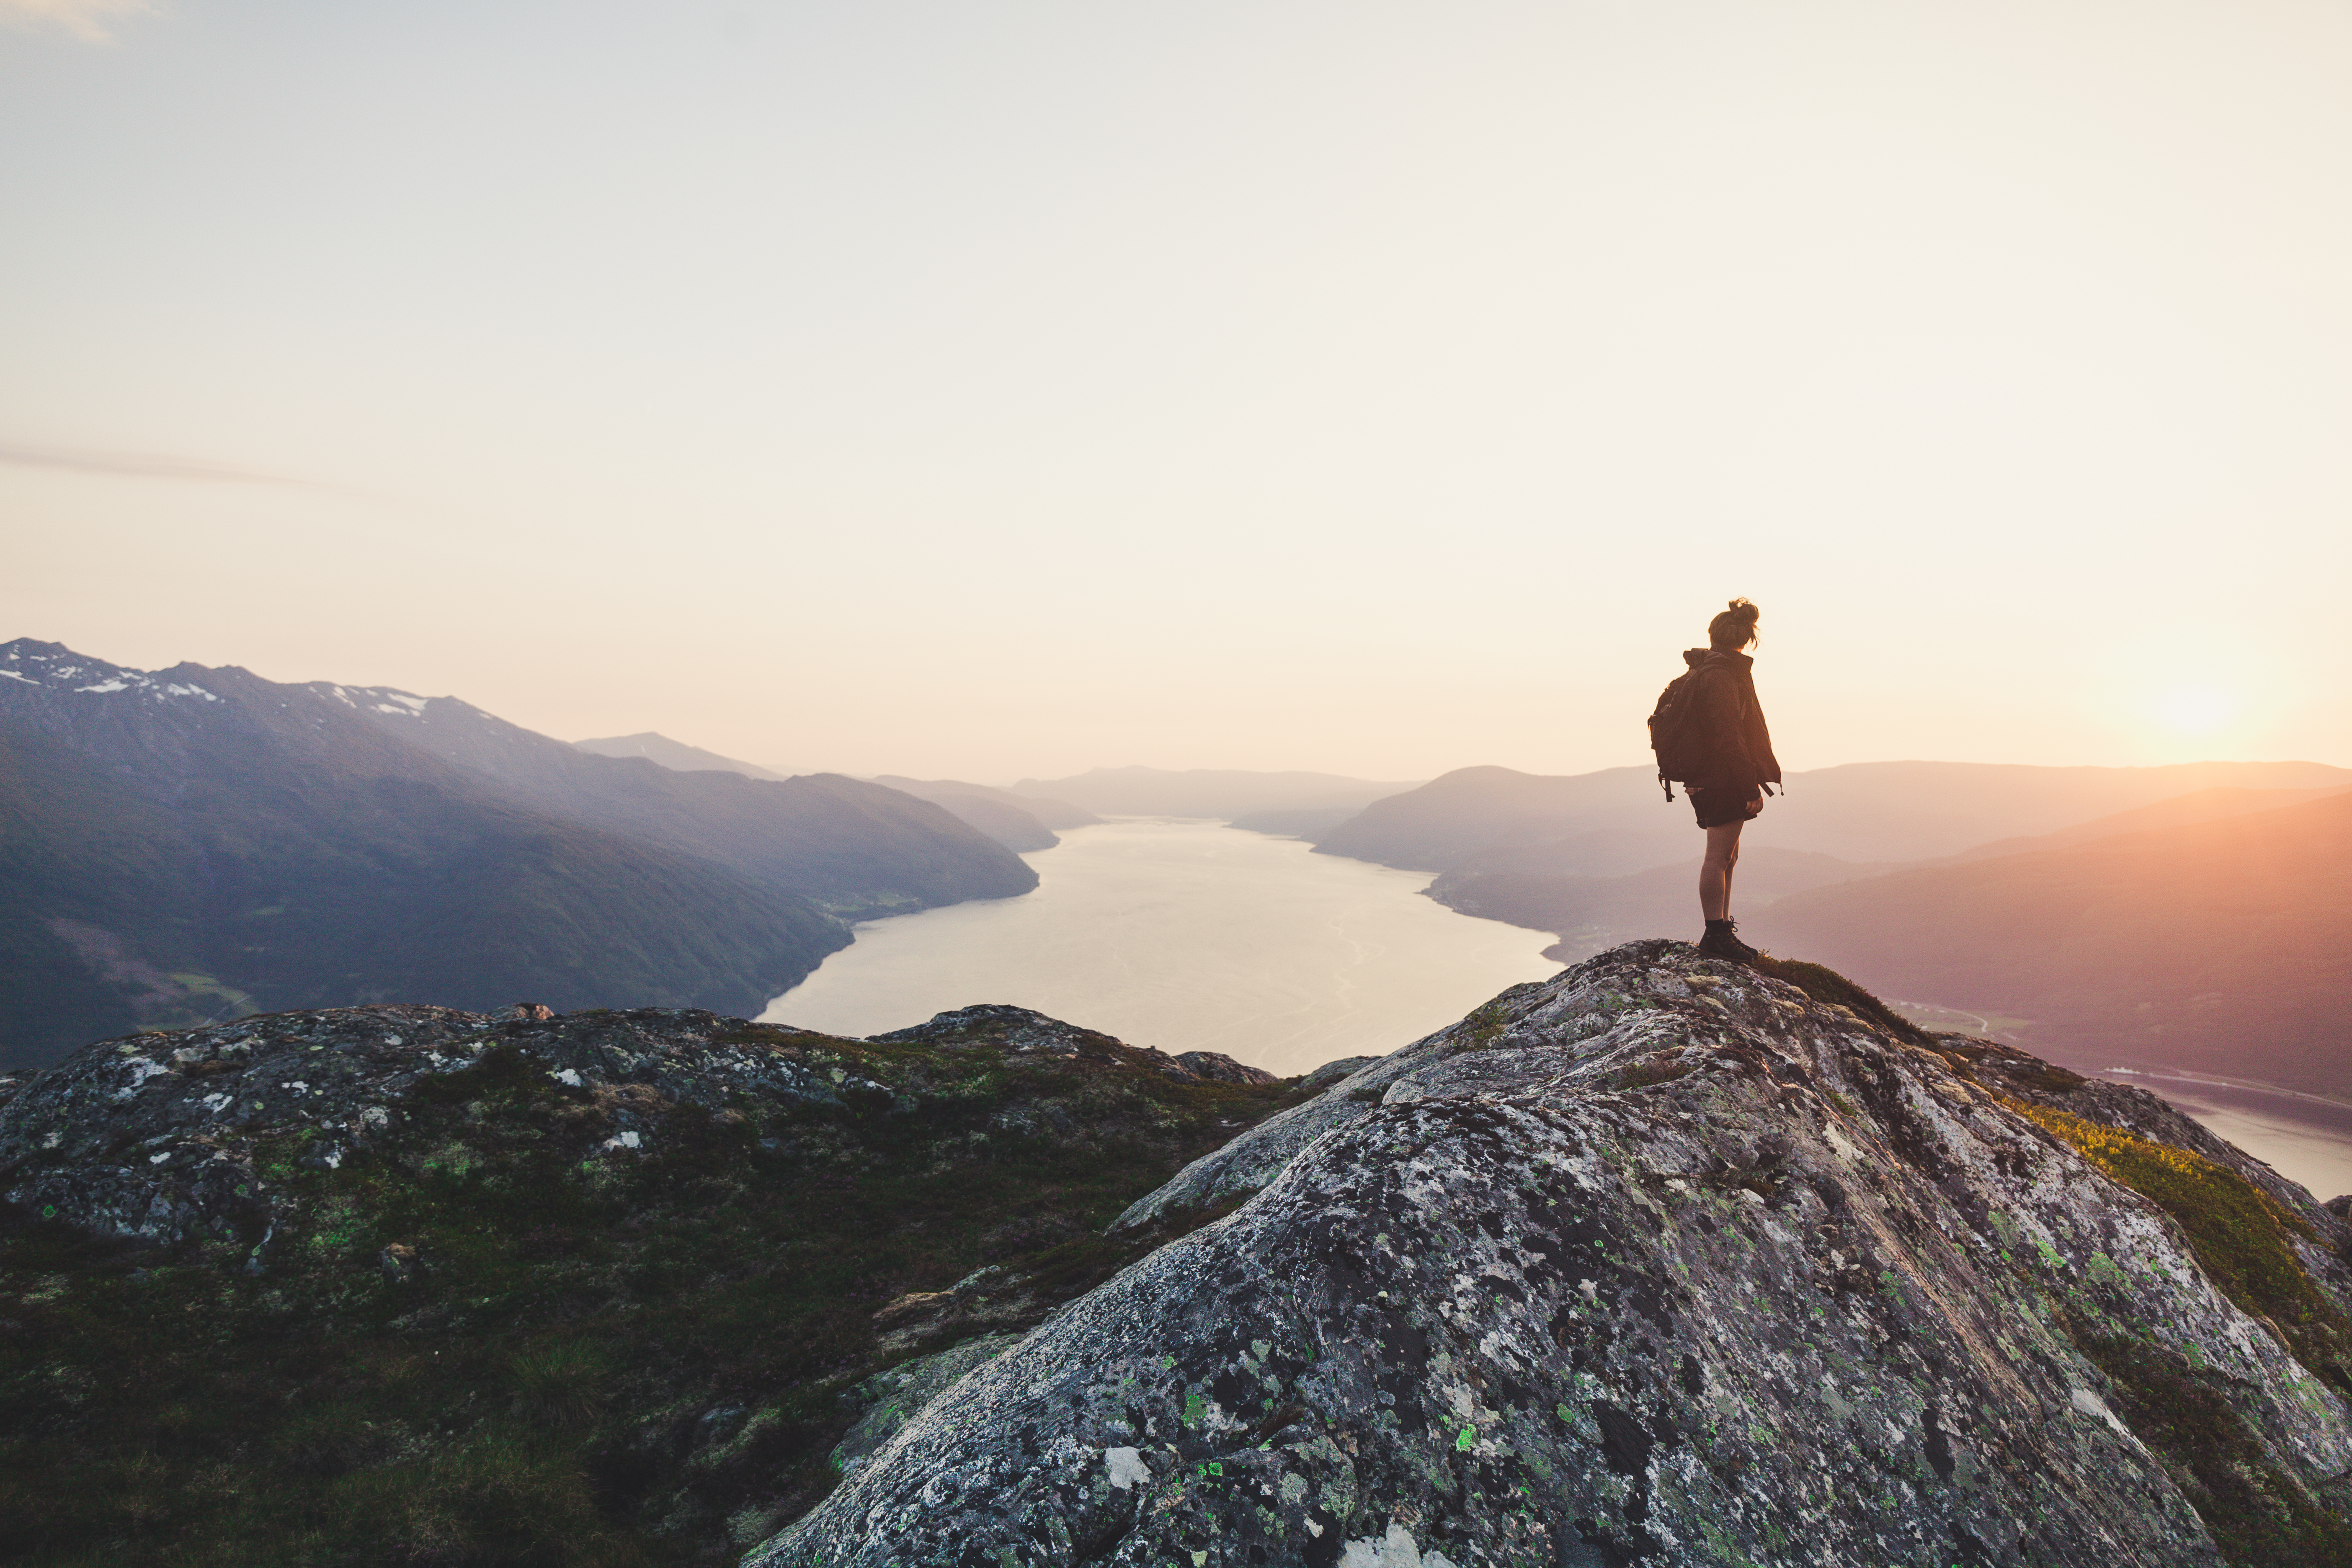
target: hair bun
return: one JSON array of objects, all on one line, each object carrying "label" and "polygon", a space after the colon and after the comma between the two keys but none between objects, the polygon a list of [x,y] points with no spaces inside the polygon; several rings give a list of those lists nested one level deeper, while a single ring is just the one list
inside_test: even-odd
[{"label": "hair bun", "polygon": [[1711,646],[1719,650],[1735,651],[1756,643],[1755,628],[1761,613],[1753,602],[1744,597],[1731,598],[1726,611],[1718,613],[1710,622],[1708,628]]}]

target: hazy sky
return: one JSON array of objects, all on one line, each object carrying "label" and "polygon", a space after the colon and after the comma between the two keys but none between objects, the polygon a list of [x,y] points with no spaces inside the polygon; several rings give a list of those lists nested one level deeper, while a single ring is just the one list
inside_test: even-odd
[{"label": "hazy sky", "polygon": [[0,0],[0,637],[28,634],[142,668],[183,659],[458,696],[565,738],[648,730],[772,764],[1002,779],[1110,764],[1319,768],[1397,779],[1482,761],[1558,773],[1642,760],[1648,704],[1730,593],[1765,606],[1759,681],[1790,767],[1895,757],[2065,763],[2294,756],[2352,764],[2352,6],[2254,0],[1611,0],[748,3]]}]

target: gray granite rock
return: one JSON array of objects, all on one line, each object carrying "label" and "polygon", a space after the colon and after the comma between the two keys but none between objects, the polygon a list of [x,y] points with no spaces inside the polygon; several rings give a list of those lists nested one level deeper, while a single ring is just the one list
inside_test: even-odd
[{"label": "gray granite rock", "polygon": [[859,1410],[858,1419],[832,1452],[834,1465],[845,1473],[853,1471],[887,1444],[928,1403],[966,1373],[1019,1343],[1020,1334],[1001,1333],[979,1336],[931,1355],[914,1358],[856,1384],[845,1398]]},{"label": "gray granite rock", "polygon": [[[2110,1179],[2026,1111],[2073,1096],[2072,1115],[2162,1121],[2153,1098],[2009,1083],[2008,1068],[1901,1040],[1788,985],[1663,941],[1617,948],[1372,1065],[1185,1172],[1121,1222],[1258,1188],[1238,1213],[1163,1247],[950,1385],[814,1510],[750,1553],[752,1568],[1080,1563],[1131,1568],[1468,1568],[1472,1564],[2213,1564],[2261,1523],[2226,1512],[2231,1475],[2324,1553],[2342,1538],[2352,1410],[2275,1323],[2231,1303],[2165,1210]],[[2352,1302],[2352,1230],[2286,1185],[2283,1210],[2323,1316]],[[2149,1387],[2179,1388],[2225,1429],[2218,1470],[2148,1404]],[[2220,1163],[2252,1178],[2252,1161],[2219,1144]],[[2150,1365],[2157,1383],[2101,1370]]]}]

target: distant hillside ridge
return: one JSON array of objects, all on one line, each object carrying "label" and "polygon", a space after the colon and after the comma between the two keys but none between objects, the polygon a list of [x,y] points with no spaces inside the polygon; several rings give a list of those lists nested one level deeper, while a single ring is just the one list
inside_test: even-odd
[{"label": "distant hillside ridge", "polygon": [[2036,1050],[2078,1066],[2161,1064],[2259,1080],[2317,1094],[2345,1095],[2352,1042],[2352,795],[2336,794],[2292,806],[2105,837],[2079,846],[1921,869],[1798,892],[1741,920],[1744,935],[1778,953],[1821,961],[1883,994],[2024,1017]]},{"label": "distant hillside ridge", "polygon": [[1054,828],[1088,826],[1101,821],[1095,814],[1068,803],[1041,797],[1015,795],[1010,792],[955,780],[922,780],[887,774],[877,776],[872,782],[940,805],[991,838],[1017,853],[1054,847],[1060,841]]},{"label": "distant hillside ridge", "polygon": [[600,757],[509,722],[454,697],[421,698],[390,688],[359,688],[318,681],[305,689],[349,706],[378,727],[501,787],[522,804],[725,865],[763,885],[792,892],[845,920],[864,920],[971,900],[1015,896],[1036,887],[1036,874],[1012,854],[941,807],[885,787],[831,773],[761,782],[724,771],[676,772],[644,757]]},{"label": "distant hillside ridge", "polygon": [[1981,860],[2009,855],[2069,847],[2129,832],[2188,826],[2294,805],[2352,789],[2351,784],[2313,789],[2218,787],[2199,791],[2084,822],[2040,837],[2001,839],[1976,846],[1949,858],[1956,861]]},{"label": "distant hillside ridge", "polygon": [[[2320,791],[2352,787],[2352,771],[2312,763],[2206,763],[2138,768],[2067,767],[1918,762],[1855,763],[1794,773],[1744,835],[1746,845],[1822,854],[1861,864],[1913,862],[1958,854],[1995,840],[2051,834],[2090,820],[2210,789]],[[1371,803],[1347,822],[1312,836],[1319,851],[1416,870],[1521,869],[1516,858],[1540,847],[1546,872],[1618,876],[1682,859],[1696,852],[1698,838],[1681,791],[1668,803],[1647,765],[1571,775],[1536,775],[1492,765],[1456,769],[1419,788]]]},{"label": "distant hillside ridge", "polygon": [[609,757],[642,757],[676,772],[720,771],[736,773],[751,778],[780,782],[793,776],[673,740],[657,732],[646,731],[625,736],[589,739],[571,742],[577,750]]},{"label": "distant hillside ridge", "polygon": [[186,665],[149,675],[28,639],[0,646],[0,1063],[37,1066],[89,1039],[281,1008],[415,996],[495,1007],[526,995],[564,1006],[635,997],[748,1010],[796,982],[850,938],[845,927],[803,900],[709,860],[539,811],[363,719],[346,703],[235,669]]},{"label": "distant hillside ridge", "polygon": [[[1696,833],[1684,842],[1685,858],[1626,874],[1560,872],[1558,866],[1633,859],[1633,853],[1596,834],[1543,845],[1492,847],[1434,879],[1426,895],[1457,911],[1556,933],[1562,940],[1545,955],[1570,963],[1612,946],[1647,935],[1686,934],[1696,930],[1695,888],[1699,862]],[[2221,788],[2199,792],[2083,824],[2042,837],[2004,839],[1933,861],[1909,864],[1861,864],[1818,854],[1764,846],[1745,847],[1736,878],[1737,909],[1745,919],[1790,894],[1928,867],[2072,847],[2154,826],[2184,826],[2301,803],[2336,792]]]},{"label": "distant hillside ridge", "polygon": [[[1462,913],[1554,933],[1562,940],[1544,955],[1569,964],[1625,942],[1661,935],[1696,938],[1702,929],[1695,892],[1699,859],[1693,858],[1617,877],[1486,870],[1443,872],[1425,890],[1428,897]],[[1887,869],[1799,851],[1761,847],[1743,852],[1735,879],[1742,918],[1781,898],[1815,888],[1881,875]]]},{"label": "distant hillside ridge", "polygon": [[1261,812],[1340,808],[1359,809],[1383,797],[1417,787],[1413,783],[1378,782],[1320,773],[1197,769],[1181,771],[1132,766],[1099,769],[1057,780],[1023,779],[1012,786],[1012,794],[1066,801],[1103,816],[1161,816],[1233,819]]}]

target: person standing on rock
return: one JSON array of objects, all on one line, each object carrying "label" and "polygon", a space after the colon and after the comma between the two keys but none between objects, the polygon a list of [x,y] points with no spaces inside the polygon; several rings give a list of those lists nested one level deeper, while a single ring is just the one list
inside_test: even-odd
[{"label": "person standing on rock", "polygon": [[1756,645],[1759,610],[1746,598],[1736,598],[1708,624],[1709,647],[1684,652],[1687,671],[1664,694],[1651,722],[1662,781],[1681,781],[1707,840],[1699,879],[1699,896],[1706,930],[1698,946],[1701,952],[1745,963],[1759,956],[1759,952],[1740,940],[1729,913],[1729,899],[1742,827],[1762,810],[1763,796],[1782,779],[1754,686],[1751,658],[1743,650]]}]

